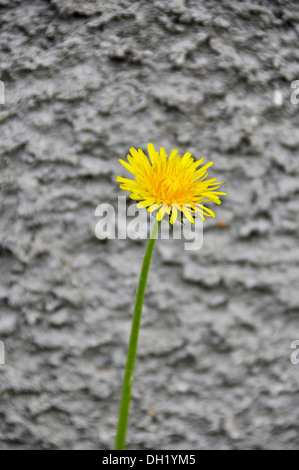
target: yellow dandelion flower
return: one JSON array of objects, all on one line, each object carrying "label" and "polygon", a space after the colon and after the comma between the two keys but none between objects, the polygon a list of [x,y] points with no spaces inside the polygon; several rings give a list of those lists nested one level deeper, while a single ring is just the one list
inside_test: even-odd
[{"label": "yellow dandelion flower", "polygon": [[178,150],[173,150],[168,157],[163,147],[158,153],[151,142],[148,146],[149,159],[141,149],[130,148],[130,153],[127,157],[128,161],[119,160],[124,167],[135,176],[135,180],[118,176],[116,180],[120,183],[120,188],[130,192],[130,198],[138,201],[137,208],[144,207],[150,212],[157,211],[156,219],[161,221],[165,214],[169,215],[171,225],[176,221],[180,211],[190,222],[194,223],[194,214],[199,214],[204,221],[206,217],[215,217],[214,212],[202,203],[210,201],[221,205],[220,195],[226,195],[226,193],[217,191],[222,182],[218,182],[216,178],[207,179],[208,174],[207,170],[214,162],[208,163],[202,166],[204,158],[195,162],[190,153],[185,153],[182,158],[177,154]]}]

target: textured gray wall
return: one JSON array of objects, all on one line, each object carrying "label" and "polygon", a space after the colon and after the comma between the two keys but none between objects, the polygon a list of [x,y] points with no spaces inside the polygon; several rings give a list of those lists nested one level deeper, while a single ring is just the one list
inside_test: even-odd
[{"label": "textured gray wall", "polygon": [[119,157],[125,157],[130,146],[145,148],[147,142],[214,160],[213,175],[228,181],[228,194],[222,206],[216,208],[217,219],[205,223],[204,248],[197,252],[185,252],[181,241],[158,241],[146,294],[127,443],[131,449],[295,449],[299,447],[299,366],[290,364],[290,342],[299,338],[298,240],[299,224],[298,134],[299,107],[290,103],[290,83],[299,78],[298,58],[299,7],[296,1],[150,1],[0,0],[0,78],[6,84],[6,105],[0,105],[1,138],[0,145],[1,222],[0,231],[0,338],[6,346],[6,366],[0,366],[0,449],[110,449],[113,445],[134,296],[145,243],[126,240],[98,241],[94,234],[96,205],[106,201],[115,205],[120,192],[114,178],[120,172]]}]

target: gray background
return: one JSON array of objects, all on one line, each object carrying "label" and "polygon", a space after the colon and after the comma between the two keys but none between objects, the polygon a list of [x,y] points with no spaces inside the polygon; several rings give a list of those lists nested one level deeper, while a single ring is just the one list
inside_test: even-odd
[{"label": "gray background", "polygon": [[215,161],[211,174],[228,181],[225,202],[215,209],[218,218],[205,223],[204,248],[197,252],[186,252],[181,241],[157,241],[144,306],[127,447],[137,449],[295,449],[299,447],[299,366],[290,364],[291,341],[299,338],[298,303],[299,220],[298,135],[299,107],[291,104],[291,82],[299,78],[299,6],[297,1],[150,1],[0,0],[0,78],[6,84],[6,105],[0,105],[1,139],[0,312],[0,338],[6,346],[6,366],[0,366],[0,449],[112,449],[133,304],[145,243],[122,240],[99,241],[94,234],[96,205],[106,201],[116,205],[119,191],[115,175],[125,173],[118,163],[131,146],[145,149],[148,142]]}]

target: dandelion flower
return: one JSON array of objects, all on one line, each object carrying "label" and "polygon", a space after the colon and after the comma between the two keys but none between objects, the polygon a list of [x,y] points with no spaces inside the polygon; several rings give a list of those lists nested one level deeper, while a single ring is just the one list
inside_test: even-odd
[{"label": "dandelion flower", "polygon": [[124,450],[125,447],[133,378],[144,297],[151,259],[161,223],[161,221],[167,212],[171,225],[176,221],[180,212],[181,222],[184,215],[193,224],[195,214],[199,214],[204,221],[206,216],[215,217],[214,212],[203,204],[210,201],[221,204],[220,196],[226,193],[217,191],[221,184],[216,178],[208,179],[208,169],[213,163],[211,162],[203,165],[204,158],[195,162],[190,153],[185,153],[182,158],[177,154],[177,150],[173,150],[168,157],[163,147],[158,153],[151,142],[148,146],[149,159],[142,150],[130,149],[130,153],[127,157],[128,161],[119,160],[122,164],[136,179],[131,179],[118,176],[117,180],[120,184],[120,188],[130,192],[130,197],[138,202],[137,207],[146,207],[149,212],[157,212],[156,220],[149,239],[143,260],[136,297],[123,384],[115,443],[115,450]]},{"label": "dandelion flower", "polygon": [[148,146],[149,159],[141,149],[130,148],[130,153],[127,157],[128,161],[118,160],[126,169],[134,175],[135,180],[118,176],[116,180],[120,183],[120,188],[130,192],[130,199],[138,201],[137,208],[145,207],[150,212],[157,211],[156,220],[161,221],[165,214],[169,215],[171,225],[177,220],[179,212],[187,218],[190,222],[194,223],[194,215],[198,213],[203,220],[207,217],[215,217],[214,212],[203,204],[210,201],[221,205],[220,195],[226,195],[226,193],[217,191],[222,182],[218,182],[216,178],[208,179],[208,169],[214,162],[210,162],[203,165],[204,158],[196,162],[189,152],[180,157],[177,150],[173,150],[168,156],[162,147],[158,153],[151,142]]}]

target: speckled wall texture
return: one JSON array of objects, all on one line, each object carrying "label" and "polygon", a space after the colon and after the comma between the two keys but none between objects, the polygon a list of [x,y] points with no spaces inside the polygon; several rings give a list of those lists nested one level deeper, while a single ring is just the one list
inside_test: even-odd
[{"label": "speckled wall texture", "polygon": [[299,449],[299,365],[291,364],[291,342],[299,338],[299,246],[299,181],[298,177],[299,105],[291,104],[291,83],[299,78],[299,3],[294,1],[181,0],[153,1],[0,0],[0,78],[6,86],[6,105],[0,104],[0,209],[0,340],[5,343],[6,365],[0,365],[0,449],[112,449],[133,304],[145,243],[128,240],[99,241],[94,235],[96,206],[104,201],[116,205],[119,191],[115,178],[121,170],[117,159],[125,157],[131,146],[145,149],[148,142],[215,161],[213,176],[227,181],[227,198],[216,210],[217,218],[206,222],[203,249],[192,252],[185,251],[181,241],[157,241],[144,306],[127,447],[134,449]]}]

